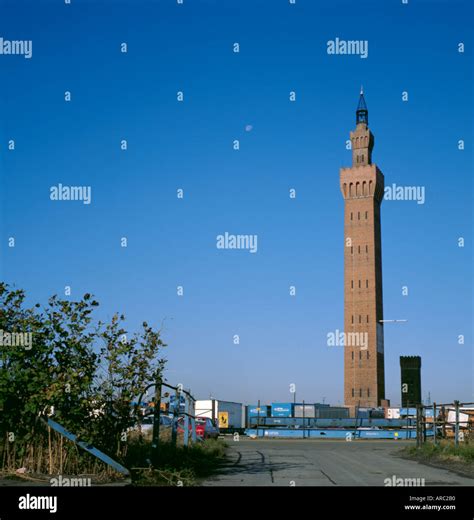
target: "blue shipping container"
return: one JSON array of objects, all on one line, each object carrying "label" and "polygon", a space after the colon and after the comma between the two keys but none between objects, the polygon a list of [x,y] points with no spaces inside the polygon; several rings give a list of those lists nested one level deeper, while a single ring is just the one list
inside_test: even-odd
[{"label": "blue shipping container", "polygon": [[416,416],[416,408],[400,408],[400,416]]},{"label": "blue shipping container", "polygon": [[260,409],[257,405],[249,405],[248,408],[248,417],[267,417],[268,415],[268,408],[270,408],[266,405],[260,405]]},{"label": "blue shipping container", "polygon": [[271,408],[271,416],[274,417],[292,417],[293,415],[293,403],[272,403]]}]

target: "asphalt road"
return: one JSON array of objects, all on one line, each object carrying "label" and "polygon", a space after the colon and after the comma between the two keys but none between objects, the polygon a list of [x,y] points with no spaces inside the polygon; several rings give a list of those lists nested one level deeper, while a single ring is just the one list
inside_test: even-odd
[{"label": "asphalt road", "polygon": [[397,453],[408,441],[379,441],[375,440],[346,442],[341,440],[254,440],[243,437],[238,441],[227,440],[229,460],[216,476],[204,482],[203,486],[384,486],[386,478],[409,478],[424,479],[424,485],[469,486],[474,485],[474,480],[459,475],[443,469],[434,468],[414,461],[402,459]]}]

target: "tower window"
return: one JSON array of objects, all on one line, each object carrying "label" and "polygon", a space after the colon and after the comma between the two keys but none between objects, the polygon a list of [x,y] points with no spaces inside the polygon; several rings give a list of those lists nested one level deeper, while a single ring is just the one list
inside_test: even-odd
[{"label": "tower window", "polygon": [[360,387],[359,392],[359,397],[362,397],[362,390]]},{"label": "tower window", "polygon": [[360,212],[358,212],[358,220],[360,220]]},{"label": "tower window", "polygon": [[366,288],[368,288],[368,278],[366,281]]},{"label": "tower window", "polygon": [[359,315],[359,323],[361,323],[361,315]]},{"label": "tower window", "polygon": [[369,315],[367,315],[366,320],[367,323],[369,323]]},{"label": "tower window", "polygon": [[364,154],[362,154],[361,161],[362,162],[364,162]]},{"label": "tower window", "polygon": [[356,396],[355,395],[355,392],[353,387],[352,389],[352,397]]},{"label": "tower window", "polygon": [[352,360],[354,360],[354,351],[351,352],[352,356]]},{"label": "tower window", "polygon": [[352,315],[351,317],[352,321],[352,325],[354,322],[354,315]]},{"label": "tower window", "polygon": [[370,397],[370,388],[368,388],[367,391],[367,396]]},{"label": "tower window", "polygon": [[351,211],[350,215],[350,219],[352,222],[353,218],[353,214]]},{"label": "tower window", "polygon": [[354,283],[352,279],[351,281],[351,287],[353,290],[354,287]]},{"label": "tower window", "polygon": [[360,361],[362,356],[361,355],[361,351],[359,351],[359,359]]},{"label": "tower window", "polygon": [[353,246],[351,246],[351,256],[353,253]]},{"label": "tower window", "polygon": [[366,354],[366,358],[369,359],[369,353],[367,350]]},{"label": "tower window", "polygon": [[367,221],[368,217],[368,213],[366,210],[365,214],[365,218]]},{"label": "tower window", "polygon": [[361,288],[361,280],[359,280],[359,288]]},{"label": "tower window", "polygon": [[358,252],[360,255],[360,244],[358,247]]},{"label": "tower window", "polygon": [[365,246],[366,249],[366,253],[368,253],[368,245]]}]

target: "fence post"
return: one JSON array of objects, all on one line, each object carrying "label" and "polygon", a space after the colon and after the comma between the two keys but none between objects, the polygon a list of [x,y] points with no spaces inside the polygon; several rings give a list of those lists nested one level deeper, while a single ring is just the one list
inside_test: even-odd
[{"label": "fence post", "polygon": [[434,441],[434,445],[437,445],[437,413],[436,404],[434,401],[433,406],[433,429]]},{"label": "fence post", "polygon": [[177,437],[178,421],[180,412],[181,402],[181,393],[180,386],[178,385],[175,392],[175,400],[173,408],[173,418],[171,436],[172,443],[175,447],[177,442]]},{"label": "fence post", "polygon": [[185,405],[184,414],[185,412],[184,419],[184,433],[183,442],[184,446],[188,446],[189,440],[189,414],[188,416],[189,408],[188,398],[185,393]]},{"label": "fence post", "polygon": [[410,418],[408,412],[409,406],[409,402],[407,399],[406,403],[407,407],[407,416],[406,420],[407,424],[406,429],[407,427],[406,439],[411,438],[411,431],[410,426],[412,426],[412,424],[410,424]]},{"label": "fence post", "polygon": [[455,402],[454,400],[455,410],[455,447],[459,447],[459,402],[457,399]]},{"label": "fence post", "polygon": [[[155,397],[154,401],[153,422],[152,451],[152,462],[155,466],[158,464],[159,448],[160,424],[161,403],[162,381],[160,376],[158,375],[155,386]],[[138,403],[139,407],[142,403]]]},{"label": "fence post", "polygon": [[422,422],[423,443],[426,443],[426,410],[424,406],[425,405],[421,405],[421,410],[422,414],[421,418]]},{"label": "fence post", "polygon": [[303,424],[303,439],[305,439],[305,427],[306,429],[305,422],[305,402],[303,399],[303,422],[302,420]]},{"label": "fence post", "polygon": [[[416,444],[417,448],[421,448],[421,419],[420,406],[418,403],[416,406]],[[409,410],[407,410],[408,414]]]},{"label": "fence post", "polygon": [[257,430],[256,435],[258,439],[259,433],[259,428],[260,410],[260,400],[258,400],[257,415]]}]

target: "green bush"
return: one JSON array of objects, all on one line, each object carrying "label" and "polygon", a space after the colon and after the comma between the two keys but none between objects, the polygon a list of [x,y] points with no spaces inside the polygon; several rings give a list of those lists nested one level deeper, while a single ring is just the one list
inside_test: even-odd
[{"label": "green bush", "polygon": [[[25,307],[25,291],[12,289],[4,283],[0,283],[0,329],[3,338],[0,347],[0,469],[11,470],[22,467],[35,472],[79,471],[84,465],[88,467],[95,464],[88,454],[79,454],[76,446],[61,440],[46,428],[42,419],[49,416],[69,430],[111,456],[120,459],[125,455],[127,447],[126,431],[137,422],[139,411],[130,404],[147,386],[161,376],[166,362],[160,357],[164,346],[160,333],[144,322],[139,333],[129,335],[124,327],[125,316],[115,314],[108,324],[94,319],[93,314],[98,304],[88,293],[79,301],[61,300],[53,295],[45,306]],[[31,334],[32,345],[27,347],[5,341],[4,333]]]}]

